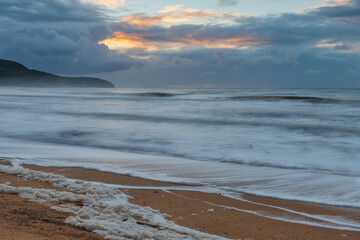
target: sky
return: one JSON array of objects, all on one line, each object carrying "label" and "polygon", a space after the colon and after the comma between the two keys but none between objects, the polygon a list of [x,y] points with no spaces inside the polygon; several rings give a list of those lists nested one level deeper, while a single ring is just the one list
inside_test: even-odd
[{"label": "sky", "polygon": [[68,76],[93,76],[112,81],[118,87],[220,88],[360,88],[360,0],[225,0],[93,0],[0,0],[0,58],[7,59],[19,62],[30,68]]}]

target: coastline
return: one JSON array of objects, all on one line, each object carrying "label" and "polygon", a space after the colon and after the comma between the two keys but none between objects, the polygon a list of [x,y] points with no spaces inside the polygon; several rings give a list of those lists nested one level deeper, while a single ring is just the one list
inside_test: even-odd
[{"label": "coastline", "polygon": [[[127,188],[119,188],[124,193],[132,197],[130,203],[144,207],[150,207],[169,215],[168,219],[178,225],[213,235],[235,239],[360,239],[360,232],[355,231],[337,230],[341,221],[335,220],[340,217],[345,217],[356,222],[360,222],[360,210],[352,208],[324,206],[315,204],[261,197],[244,194],[241,199],[235,199],[219,194],[175,189],[184,185],[144,179],[123,175],[79,168],[63,167],[43,167],[31,165],[24,165],[25,168],[38,171],[58,174],[71,179],[75,179],[127,186],[132,186]],[[24,181],[6,173],[1,173],[1,185],[7,182],[13,187],[26,186],[34,188],[48,188],[58,190],[63,190],[46,183],[35,181]],[[53,221],[49,219],[41,222],[44,226],[33,225],[29,227],[21,228],[20,232],[24,231],[24,237],[28,229],[36,229],[41,236]],[[38,203],[29,202],[32,206],[26,206],[26,211],[42,213],[50,208]],[[0,193],[2,202],[9,204],[4,199],[9,197],[17,199],[14,207],[20,209],[24,206],[15,206],[24,200],[12,194]],[[336,223],[332,223],[333,227],[323,227],[323,223],[329,225],[321,216],[332,216]],[[11,232],[11,227],[4,225],[3,234]],[[64,224],[71,229],[88,232],[84,229]],[[152,225],[147,222],[139,219],[138,224]],[[70,215],[64,215],[59,221],[63,222]],[[6,160],[0,161],[1,165],[10,165]],[[62,232],[67,233],[73,231],[62,228]],[[94,239],[103,239],[100,235],[95,235]]]}]

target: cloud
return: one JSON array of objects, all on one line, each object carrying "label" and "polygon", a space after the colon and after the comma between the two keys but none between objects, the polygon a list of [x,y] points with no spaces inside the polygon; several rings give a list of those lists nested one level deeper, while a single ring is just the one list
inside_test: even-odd
[{"label": "cloud", "polygon": [[338,20],[352,21],[359,22],[360,20],[360,1],[358,0],[339,0],[335,1],[325,1],[320,7],[313,9],[312,9],[310,13],[331,18],[338,18]]},{"label": "cloud", "polygon": [[[288,13],[256,17],[235,13],[219,12],[203,9],[188,8],[182,5],[169,6],[152,15],[137,12],[132,14],[122,8],[121,1],[83,0],[32,0],[0,0],[0,57],[21,62],[30,67],[65,75],[88,74],[96,74],[107,77],[115,81],[120,78],[123,86],[144,86],[151,87],[174,86],[200,86],[213,85],[227,87],[237,86],[244,87],[344,87],[359,86],[360,72],[356,63],[360,62],[360,39],[359,18],[360,0],[328,1],[319,6],[300,13]],[[112,4],[120,4],[117,12],[123,14],[121,18],[113,17],[111,8]]]},{"label": "cloud", "polygon": [[324,0],[320,6],[319,8],[322,7],[333,7],[344,6],[348,6],[353,5],[354,0]]},{"label": "cloud", "polygon": [[[123,23],[113,28],[114,32],[110,37],[98,42],[106,45],[111,49],[125,51],[132,49],[142,50],[147,52],[170,51],[183,51],[188,49],[207,48],[227,48],[244,50],[250,48],[271,46],[274,48],[286,46],[296,46],[300,52],[302,48],[328,48],[329,50],[338,51],[357,52],[355,47],[360,40],[360,31],[357,26],[336,18],[326,17],[319,13],[320,9],[315,9],[305,14],[289,14],[273,15],[262,17],[241,16],[232,19],[238,24],[181,24],[170,26],[161,25],[165,17],[169,17],[169,15],[160,15],[149,17],[138,15],[127,16],[123,18]],[[165,10],[166,14],[184,14],[182,6],[178,6]],[[206,14],[196,12],[199,19]],[[212,14],[208,13],[204,18],[214,17]],[[332,8],[339,8],[337,5]]]},{"label": "cloud", "polygon": [[135,66],[139,66],[143,64],[137,61],[125,54],[119,54],[111,51],[106,47],[97,43],[101,39],[106,35],[111,34],[108,30],[104,19],[105,17],[98,9],[74,0],[56,0],[52,1],[42,0],[35,0],[31,1],[21,0],[14,1],[10,0],[0,0],[0,17],[2,22],[0,32],[0,57],[17,61],[22,63],[29,67],[60,74],[82,74],[98,72],[117,71],[129,69]]},{"label": "cloud", "polygon": [[232,6],[237,4],[238,2],[238,0],[218,0],[218,1],[217,5],[220,6]]},{"label": "cloud", "polygon": [[346,72],[348,74],[353,75],[358,77],[359,75],[360,77],[360,64],[355,64],[351,66],[350,66]]},{"label": "cloud", "polygon": [[132,31],[117,31],[113,33],[111,37],[99,42],[99,43],[107,45],[111,49],[118,50],[141,49],[146,52],[169,51],[181,51],[185,48],[236,48],[243,49],[253,45],[265,44],[267,43],[250,36],[250,35],[238,33],[232,29],[202,25],[183,25],[179,26],[175,26],[167,29],[165,32],[163,28],[156,28]]},{"label": "cloud", "polygon": [[[183,78],[175,80],[179,83],[174,85],[194,85],[181,79],[187,78],[208,83],[210,78],[213,84],[219,83],[217,79],[222,79],[222,86],[255,87],[330,87],[359,86],[360,74],[352,63],[360,61],[360,33],[355,13],[349,14],[347,10],[358,6],[358,2],[349,1],[336,4],[318,7],[303,13],[289,13],[256,17],[247,17],[235,18],[236,24],[181,24],[168,28],[159,24],[150,26],[145,29],[127,28],[119,26],[116,30],[125,34],[121,37],[136,36],[139,42],[144,42],[152,46],[142,48],[164,60],[157,62],[163,66],[163,70],[157,70],[153,73],[158,79],[177,70],[170,69],[172,60],[174,55],[180,58],[191,59],[197,63],[196,67],[184,64],[188,69],[188,75],[178,73]],[[205,72],[216,72],[216,74],[202,74]],[[227,45],[218,45],[217,41]],[[153,80],[160,84],[161,80]],[[331,12],[336,14],[327,14]]]},{"label": "cloud", "polygon": [[79,2],[75,0],[68,0],[64,1],[58,0],[51,1],[43,0],[33,0],[35,1],[19,0],[14,1],[12,0],[0,0],[0,6],[1,4],[0,13],[1,19],[5,21],[16,22],[85,22],[95,22],[101,20],[101,15],[95,9],[88,6],[79,4]]},{"label": "cloud", "polygon": [[168,6],[163,9],[158,11],[159,14],[152,16],[147,16],[143,14],[132,14],[122,17],[122,21],[126,24],[133,28],[144,29],[163,24],[167,24],[168,28],[172,24],[184,23],[188,23],[194,21],[199,21],[203,20],[214,23],[219,22],[225,22],[229,23],[233,20],[247,16],[244,14],[223,12],[218,14],[210,10],[203,10],[190,8],[186,8],[182,5],[176,5],[174,6]]},{"label": "cloud", "polygon": [[101,6],[109,8],[117,8],[124,7],[125,5],[125,0],[80,0],[81,3],[97,5],[97,6]]},{"label": "cloud", "polygon": [[[104,44],[111,49],[125,51],[131,49],[143,50],[147,52],[162,51],[181,51],[184,47],[201,48],[243,48],[249,45],[262,44],[250,36],[243,36],[232,31],[232,29],[226,30],[225,22],[233,21],[247,17],[243,14],[225,12],[221,13],[215,13],[210,10],[202,10],[189,8],[185,8],[181,5],[168,6],[164,9],[159,11],[159,14],[152,16],[147,16],[143,14],[135,14],[127,15],[122,18],[122,22],[113,28],[114,30],[113,34],[106,39],[98,42]],[[193,23],[195,21],[204,20],[205,22],[201,24],[199,22]],[[219,23],[219,26],[214,25]]]}]

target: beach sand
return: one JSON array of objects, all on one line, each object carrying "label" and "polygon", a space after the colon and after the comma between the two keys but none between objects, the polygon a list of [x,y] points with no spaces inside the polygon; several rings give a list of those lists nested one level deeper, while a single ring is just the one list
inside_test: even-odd
[{"label": "beach sand", "polygon": [[[148,206],[170,215],[169,219],[180,225],[207,233],[234,239],[351,239],[360,239],[360,232],[337,230],[282,221],[263,216],[280,217],[300,221],[310,221],[321,224],[322,220],[316,220],[297,214],[296,211],[306,213],[321,215],[346,217],[355,221],[360,221],[360,213],[359,209],[325,206],[300,202],[282,200],[248,195],[243,195],[243,200],[234,199],[218,194],[193,191],[181,191],[152,189],[147,190],[121,189],[124,193],[133,197],[131,203],[143,206]],[[88,231],[65,224],[64,220],[70,215],[50,210],[49,206],[31,202],[12,194],[0,194],[0,239],[102,239],[102,237]],[[55,173],[70,178],[123,185],[152,187],[173,186],[181,186],[171,183],[149,180],[123,175],[79,168],[57,167],[43,167],[31,165],[24,165],[24,167],[34,170]],[[0,183],[10,182],[12,186],[27,186],[35,188],[51,188],[60,190],[47,183],[32,181],[24,181],[13,175],[1,173],[0,178]],[[285,211],[272,206],[293,210],[294,212]],[[0,164],[10,164],[5,161],[0,162]]]},{"label": "beach sand", "polygon": [[[12,239],[41,240],[46,239],[63,240],[74,239],[93,240],[104,239],[103,237],[84,229],[75,227],[65,223],[65,219],[71,215],[53,210],[51,210],[49,206],[29,201],[12,194],[6,194],[2,193],[0,196],[0,239],[5,240]],[[52,184],[34,181],[26,181],[20,180],[17,176],[8,174],[0,173],[0,185],[8,182],[15,187],[26,187],[62,190],[51,185]],[[0,160],[0,164],[5,165],[11,165],[8,163]]]}]

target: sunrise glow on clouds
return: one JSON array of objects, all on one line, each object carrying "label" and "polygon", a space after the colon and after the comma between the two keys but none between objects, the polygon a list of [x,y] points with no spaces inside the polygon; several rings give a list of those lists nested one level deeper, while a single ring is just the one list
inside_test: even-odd
[{"label": "sunrise glow on clouds", "polygon": [[[162,9],[158,10],[156,15],[147,16],[149,15],[139,13],[126,15],[121,18],[121,23],[127,26],[126,31],[116,31],[108,38],[97,42],[100,44],[104,44],[111,50],[125,51],[131,49],[142,50],[149,53],[157,51],[180,51],[185,48],[222,48],[247,49],[254,45],[259,45],[272,43],[269,40],[261,39],[244,34],[224,34],[205,36],[198,33],[209,29],[202,29],[201,26],[211,27],[213,25],[229,25],[235,23],[243,18],[252,17],[243,13],[234,13],[228,12],[214,13],[214,10],[188,8],[184,5],[173,5],[171,6],[166,6]],[[191,32],[184,35],[165,37],[175,26],[180,24],[190,24],[199,26],[195,32]],[[340,42],[335,43],[328,39],[324,39],[313,45],[314,47],[331,49],[342,52],[351,52],[348,50],[342,49],[338,46],[346,45]],[[352,6],[354,3],[350,0],[325,0],[319,6],[311,8],[307,11],[311,11],[315,8],[346,6]],[[153,28],[164,28],[168,31],[165,35],[163,31],[157,32],[147,32]],[[136,30],[131,33],[131,29]],[[103,1],[97,0],[98,3]],[[142,32],[139,30],[146,30]],[[228,2],[222,2],[223,4]]]},{"label": "sunrise glow on clouds", "polygon": [[171,26],[171,24],[182,23],[190,23],[195,21],[204,20],[207,22],[211,21],[212,23],[221,22],[225,21],[230,23],[232,19],[240,18],[246,16],[245,14],[233,13],[224,12],[220,14],[216,14],[211,10],[203,10],[190,8],[186,8],[182,5],[177,5],[173,6],[168,6],[164,9],[158,11],[158,15],[152,16],[148,16],[140,14],[135,14],[127,15],[122,18],[123,21],[128,24],[135,28],[150,28],[153,26],[163,24],[169,24],[166,26]]},{"label": "sunrise glow on clouds", "polygon": [[[236,48],[241,49],[251,45],[262,44],[248,36],[243,36],[234,34],[230,36],[223,35],[215,36],[200,36],[197,31],[202,31],[201,26],[216,24],[230,24],[235,20],[247,16],[244,14],[223,12],[218,14],[210,10],[203,10],[190,8],[186,8],[182,5],[175,5],[173,6],[167,6],[163,9],[158,11],[158,15],[148,16],[141,14],[133,14],[122,17],[123,24],[127,26],[127,33],[118,31],[114,32],[110,38],[100,41],[99,44],[104,44],[113,50],[125,50],[133,48],[141,49],[147,52],[167,50],[165,51],[178,51],[185,47],[208,48]],[[176,25],[181,23],[192,24],[200,27],[196,31],[183,35],[169,37],[162,31],[158,32],[148,33],[147,30],[160,27],[165,29],[169,32],[176,31]],[[136,32],[129,32],[129,29],[134,29]],[[144,33],[139,31],[144,29]],[[200,23],[202,21],[205,23]]]},{"label": "sunrise glow on clouds", "polygon": [[351,5],[349,6],[353,5],[353,2],[351,0],[326,0],[320,5],[324,7],[326,6],[331,7],[342,6]]},{"label": "sunrise glow on clouds", "polygon": [[104,6],[110,8],[115,8],[124,7],[125,5],[125,0],[80,0],[80,2],[87,4],[92,4],[100,6]]},{"label": "sunrise glow on clouds", "polygon": [[[360,0],[330,0],[286,1],[256,0],[252,1],[186,0],[179,1],[141,0],[32,0],[0,0],[0,17],[3,23],[0,32],[0,54],[5,58],[16,60],[27,64],[31,67],[61,74],[98,74],[116,80],[125,74],[127,79],[138,79],[143,84],[151,86],[204,86],[225,84],[218,79],[226,82],[226,86],[237,85],[246,86],[250,82],[255,87],[257,83],[280,86],[313,86],[317,84],[327,86],[329,79],[334,84],[350,86],[360,78],[357,65],[360,60]],[[141,78],[154,75],[154,81],[142,81]],[[168,75],[175,76],[171,84],[165,84]],[[129,80],[129,86],[136,85]]]},{"label": "sunrise glow on clouds", "polygon": [[107,45],[110,49],[115,50],[124,50],[134,48],[142,49],[147,52],[159,51],[163,50],[174,51],[180,51],[182,47],[214,48],[226,48],[243,49],[247,48],[252,45],[265,44],[265,42],[259,42],[254,39],[249,38],[245,37],[236,37],[232,38],[228,37],[197,38],[196,36],[189,36],[179,37],[176,39],[163,40],[159,41],[147,39],[146,36],[144,36],[133,34],[126,34],[119,32],[113,32],[114,37],[112,38],[101,41],[98,43]]}]

